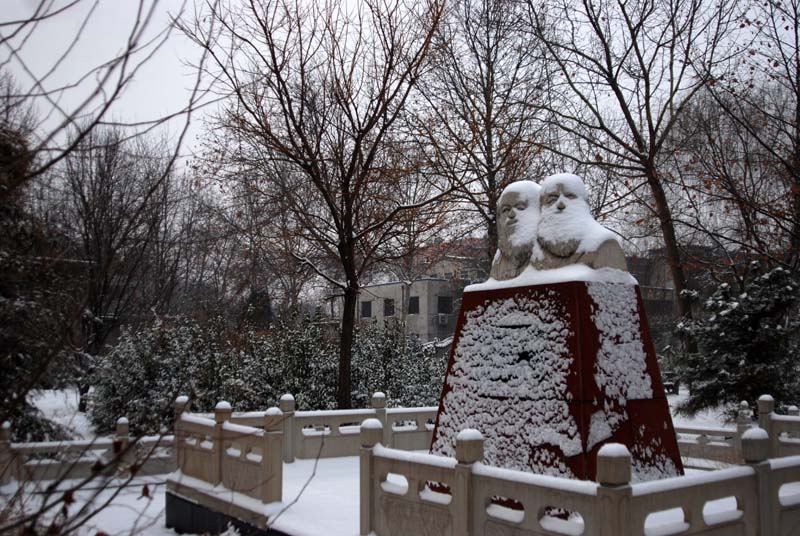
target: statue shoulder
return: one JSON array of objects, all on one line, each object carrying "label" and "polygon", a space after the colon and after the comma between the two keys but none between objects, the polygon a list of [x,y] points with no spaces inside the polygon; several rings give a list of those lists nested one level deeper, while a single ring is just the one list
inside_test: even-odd
[{"label": "statue shoulder", "polygon": [[623,250],[617,240],[610,238],[601,243],[595,252],[592,252],[593,260],[589,263],[591,267],[596,269],[601,268],[612,268],[627,271],[627,266]]}]

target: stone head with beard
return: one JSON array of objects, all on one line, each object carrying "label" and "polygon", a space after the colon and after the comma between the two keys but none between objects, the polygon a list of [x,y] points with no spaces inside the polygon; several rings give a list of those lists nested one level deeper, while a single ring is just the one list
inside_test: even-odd
[{"label": "stone head with beard", "polygon": [[497,209],[498,249],[493,261],[490,276],[496,280],[505,280],[517,277],[529,264],[536,237],[536,227],[539,216],[539,200],[540,186],[534,182],[527,180],[510,183],[503,191],[499,199]]},{"label": "stone head with beard", "polygon": [[540,270],[558,268],[580,262],[593,268],[611,268],[627,270],[624,255],[615,235],[596,221],[590,211],[587,192],[581,178],[572,174],[559,174],[547,177],[542,183],[540,194],[540,205],[541,215],[537,231],[538,235],[532,258],[533,267]]}]

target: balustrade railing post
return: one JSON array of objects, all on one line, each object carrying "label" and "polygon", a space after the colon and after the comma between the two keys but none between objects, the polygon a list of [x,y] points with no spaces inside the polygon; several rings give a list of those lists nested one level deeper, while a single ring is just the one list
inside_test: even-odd
[{"label": "balustrade railing post", "polygon": [[737,412],[736,423],[736,442],[735,446],[738,452],[737,458],[739,461],[743,459],[742,454],[742,443],[741,439],[743,434],[753,425],[752,418],[752,412],[749,407],[749,404],[745,401],[741,401]]},{"label": "balustrade railing post", "polygon": [[184,395],[176,397],[174,404],[174,443],[173,450],[177,469],[182,471],[184,466],[185,458],[185,436],[183,433],[181,425],[181,417],[183,413],[188,411],[189,407],[189,397]]},{"label": "balustrade railing post", "polygon": [[371,407],[375,410],[376,418],[381,422],[383,430],[382,440],[381,441],[384,446],[389,447],[393,447],[392,434],[393,430],[391,424],[387,422],[386,403],[386,395],[381,392],[375,392],[371,398]]},{"label": "balustrade railing post", "polygon": [[[795,405],[790,405],[787,409],[787,415],[795,417],[800,417],[800,408]],[[797,439],[796,438],[800,437],[799,433],[795,431],[788,433],[788,437]]]},{"label": "balustrade railing post", "polygon": [[261,463],[263,479],[262,488],[262,502],[282,501],[282,478],[283,452],[282,445],[284,415],[278,407],[271,407],[265,413],[263,426],[264,434],[264,443],[262,449],[262,458]]},{"label": "balustrade railing post", "polygon": [[603,536],[613,536],[630,533],[628,522],[630,515],[630,503],[632,492],[630,484],[631,480],[631,457],[627,448],[621,444],[609,443],[600,448],[597,457],[597,472],[596,479],[599,485],[597,492],[598,500],[596,504],[599,509],[596,519],[602,520],[599,533]]},{"label": "balustrade railing post", "polygon": [[113,450],[115,455],[125,452],[128,447],[130,442],[129,431],[129,420],[125,417],[120,417],[116,422],[115,433],[113,443]]},{"label": "balustrade railing post", "polygon": [[212,462],[210,470],[209,480],[212,485],[217,485],[221,483],[223,478],[223,457],[225,453],[225,448],[223,438],[223,424],[231,419],[232,413],[232,407],[227,401],[219,401],[215,407],[214,414],[215,423],[212,440],[213,444],[212,451]]},{"label": "balustrade railing post", "polygon": [[294,416],[295,412],[295,400],[293,395],[287,393],[281,396],[279,402],[279,408],[283,415],[282,427],[283,431],[282,450],[282,456],[283,462],[290,463],[294,462],[295,458],[295,449],[300,446],[295,444]]},{"label": "balustrade railing post", "polygon": [[378,419],[370,418],[363,421],[360,428],[360,465],[359,478],[360,516],[359,523],[360,527],[359,535],[366,536],[374,529],[375,501],[373,482],[374,478],[373,450],[376,444],[380,443],[383,435],[383,425]]},{"label": "balustrade railing post", "polygon": [[5,485],[11,482],[12,479],[18,478],[17,465],[18,461],[14,452],[11,446],[11,423],[5,420],[0,427],[0,485]]},{"label": "balustrade railing post", "polygon": [[772,421],[772,416],[775,409],[775,403],[773,397],[769,395],[761,395],[758,400],[758,421],[759,427],[767,433],[770,439],[770,445],[768,457],[775,457],[779,455],[778,450],[778,435],[775,431]]},{"label": "balustrade railing post", "polygon": [[[779,525],[774,521],[779,506],[770,493],[771,468],[769,462],[771,443],[771,439],[768,434],[762,427],[748,429],[742,436],[742,447],[745,463],[753,467],[757,480],[757,501],[759,530],[757,533],[761,535],[769,535],[774,534],[774,530]],[[761,406],[761,398],[758,405]]]},{"label": "balustrade railing post", "polygon": [[454,534],[470,536],[474,533],[471,521],[472,489],[472,467],[474,463],[482,461],[484,456],[484,438],[478,430],[468,428],[459,432],[456,438],[456,458],[458,463],[455,468],[455,476],[453,486],[451,490],[453,505],[453,520]]}]

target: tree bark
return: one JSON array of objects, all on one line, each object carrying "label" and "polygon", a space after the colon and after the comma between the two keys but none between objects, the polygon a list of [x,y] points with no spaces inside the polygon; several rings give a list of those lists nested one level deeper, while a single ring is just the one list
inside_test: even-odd
[{"label": "tree bark", "polygon": [[351,395],[352,390],[351,379],[351,366],[352,348],[356,315],[356,307],[358,299],[358,284],[351,282],[344,291],[344,298],[341,335],[340,339],[339,360],[337,390],[337,407],[340,409],[350,409],[352,406]]},{"label": "tree bark", "polygon": [[670,208],[662,185],[658,177],[657,171],[650,166],[646,174],[647,180],[653,196],[657,216],[664,241],[667,261],[673,281],[677,308],[677,314],[679,318],[691,318],[692,314],[688,298],[682,292],[687,289],[686,277],[684,272]]}]

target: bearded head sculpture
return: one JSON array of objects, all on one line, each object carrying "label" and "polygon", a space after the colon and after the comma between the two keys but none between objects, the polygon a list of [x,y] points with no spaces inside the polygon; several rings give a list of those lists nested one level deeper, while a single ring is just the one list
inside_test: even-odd
[{"label": "bearded head sculpture", "polygon": [[532,263],[535,269],[551,269],[578,263],[585,264],[593,268],[611,268],[627,270],[624,255],[615,234],[598,223],[592,215],[588,202],[588,194],[582,179],[576,175],[566,173],[549,176],[542,183],[540,194],[540,206],[541,214],[537,231],[537,238],[532,257]]},{"label": "bearded head sculpture", "polygon": [[507,280],[518,276],[529,264],[536,237],[539,212],[540,186],[533,181],[523,180],[512,183],[504,189],[498,201],[497,211],[498,249],[493,260],[490,276],[496,280]]}]

